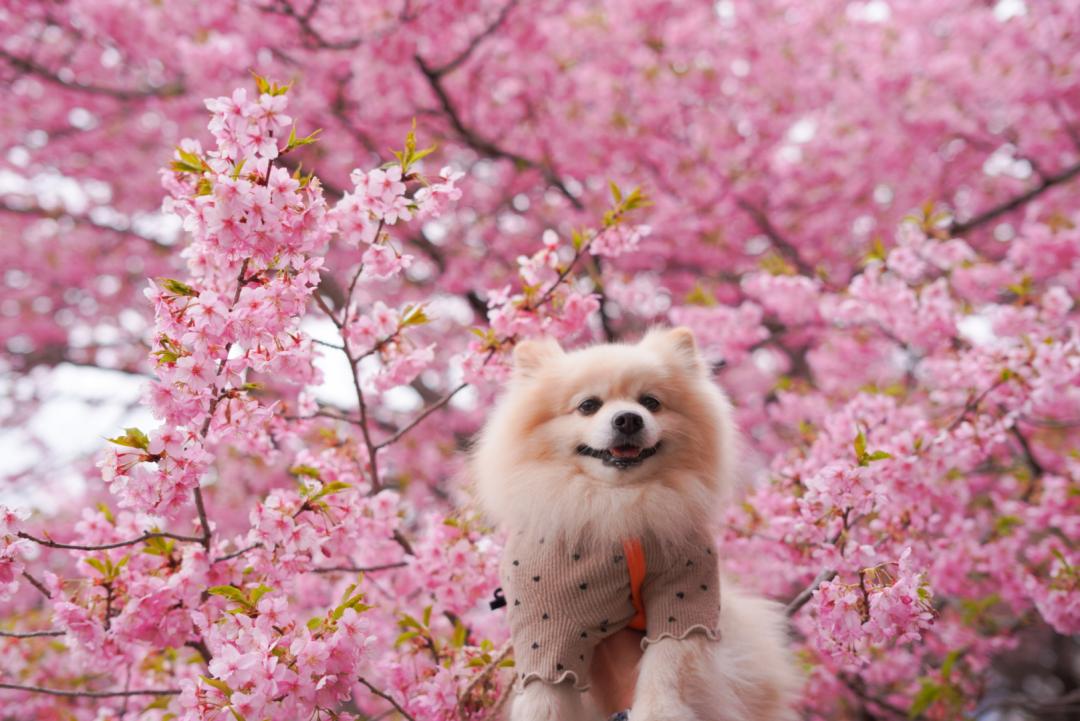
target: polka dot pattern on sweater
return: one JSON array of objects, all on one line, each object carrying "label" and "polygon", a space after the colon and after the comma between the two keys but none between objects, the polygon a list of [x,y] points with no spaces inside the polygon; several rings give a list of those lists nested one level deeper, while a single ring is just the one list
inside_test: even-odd
[{"label": "polka dot pattern on sweater", "polygon": [[[570,680],[580,691],[588,688],[590,662],[597,643],[627,626],[636,613],[627,561],[620,544],[599,548],[586,547],[550,536],[538,540],[518,533],[508,540],[501,569],[502,582],[508,597],[514,599],[509,615],[516,665],[522,685],[538,680],[552,684]],[[719,619],[719,576],[711,541],[702,535],[675,546],[665,546],[653,539],[640,539],[646,560],[646,575],[640,591],[647,619],[645,645],[667,637],[681,638],[697,632],[715,640]]]}]

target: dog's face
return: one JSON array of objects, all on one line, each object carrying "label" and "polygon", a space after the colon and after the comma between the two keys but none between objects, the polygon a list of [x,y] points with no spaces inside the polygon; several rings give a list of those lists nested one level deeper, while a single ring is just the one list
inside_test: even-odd
[{"label": "dog's face", "polygon": [[689,329],[652,330],[638,344],[604,344],[566,353],[552,340],[524,341],[515,350],[513,377],[483,433],[473,463],[484,504],[499,517],[499,507],[524,497],[536,504],[554,503],[556,498],[573,495],[600,498],[607,489],[662,487],[677,494],[698,497],[715,493],[725,476],[724,461],[730,453],[729,409],[726,400],[709,378],[707,366],[699,356]]}]

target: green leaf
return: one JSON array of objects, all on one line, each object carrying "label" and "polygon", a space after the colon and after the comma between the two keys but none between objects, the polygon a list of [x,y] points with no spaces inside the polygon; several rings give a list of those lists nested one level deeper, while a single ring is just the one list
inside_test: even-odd
[{"label": "green leaf", "polygon": [[147,540],[142,551],[147,554],[167,557],[171,554],[175,546],[173,541],[159,537],[155,537]]},{"label": "green leaf", "polygon": [[208,588],[206,593],[223,597],[229,600],[245,605],[249,605],[247,597],[242,590],[230,585],[221,585]]},{"label": "green leaf", "polygon": [[865,435],[861,429],[860,429],[854,440],[854,448],[856,459],[861,463],[866,455],[866,451],[867,443]]},{"label": "green leaf", "polygon": [[284,95],[291,87],[291,83],[284,85],[279,85],[275,82],[270,81],[264,77],[259,75],[253,71],[250,71],[255,81],[257,89],[259,94],[268,94],[272,96]]},{"label": "green leaf", "polygon": [[949,680],[953,669],[961,654],[961,649],[955,649],[957,650],[950,651],[943,663],[941,669],[941,673],[943,680],[947,681]]},{"label": "green leaf", "polygon": [[233,691],[227,683],[221,680],[206,676],[200,675],[199,677],[203,682],[212,687],[217,689],[228,696],[232,695]]},{"label": "green leaf", "polygon": [[114,438],[106,439],[110,442],[118,445],[145,450],[148,448],[149,440],[147,436],[137,428],[132,427],[125,429],[125,435]]},{"label": "green leaf", "polygon": [[158,696],[150,703],[143,708],[143,713],[152,710],[162,710],[166,709],[171,701],[170,696]]},{"label": "green leaf", "polygon": [[456,648],[460,648],[465,645],[467,638],[467,628],[459,619],[455,619],[454,624],[454,631],[452,637],[452,645]]},{"label": "green leaf", "polygon": [[84,562],[99,572],[104,577],[108,576],[108,565],[100,559],[96,558],[85,558]]},{"label": "green leaf", "polygon": [[424,608],[422,618],[424,627],[430,627],[430,623],[433,607],[434,606],[429,605]]},{"label": "green leaf", "polygon": [[320,472],[317,468],[307,465],[301,465],[303,464],[294,466],[289,469],[289,473],[293,475],[309,477],[310,478],[321,481],[321,476]]},{"label": "green leaf", "polygon": [[399,646],[407,641],[417,637],[420,635],[420,632],[413,630],[409,631],[406,631],[402,633],[396,638],[395,642],[395,646]]},{"label": "green leaf", "polygon": [[313,496],[311,500],[318,500],[324,497],[334,494],[352,487],[351,484],[340,481],[336,481],[327,483]]},{"label": "green leaf", "polygon": [[107,522],[113,525],[116,523],[115,519],[108,505],[100,501],[97,505],[97,509],[101,512]]},{"label": "green leaf", "polygon": [[198,292],[190,286],[180,281],[169,278],[158,278],[157,281],[163,288],[174,295],[193,297],[198,296]]},{"label": "green leaf", "polygon": [[685,304],[709,307],[716,306],[718,302],[713,294],[699,283],[696,283],[692,290],[688,292],[684,300]]},{"label": "green leaf", "polygon": [[282,152],[288,152],[299,147],[317,142],[317,137],[323,130],[317,129],[309,135],[304,137],[298,137],[296,134],[296,128],[294,124],[290,132],[286,147]]},{"label": "green leaf", "polygon": [[571,237],[572,245],[575,251],[580,251],[586,243],[588,239],[588,231],[573,229],[571,232]]},{"label": "green leaf", "polygon": [[613,200],[616,205],[622,204],[623,200],[622,192],[614,181],[609,181],[609,184]]},{"label": "green leaf", "polygon": [[407,175],[412,165],[416,162],[427,156],[436,150],[436,145],[417,151],[416,146],[416,137],[415,133],[416,125],[416,121],[413,117],[410,129],[406,136],[405,146],[402,151],[391,151],[401,167],[403,176]]},{"label": "green leaf", "polygon": [[179,159],[173,160],[170,167],[174,172],[183,173],[192,173],[201,174],[210,168],[205,161],[197,155],[177,147],[176,150]]},{"label": "green leaf", "polygon": [[413,326],[426,324],[430,319],[425,312],[422,305],[410,306],[405,307],[399,326],[403,328]]},{"label": "green leaf", "polygon": [[875,451],[865,456],[865,460],[869,462],[877,461],[878,460],[891,459],[895,456],[887,452],[881,451]]},{"label": "green leaf", "polygon": [[913,698],[912,704],[908,711],[909,718],[915,719],[928,709],[942,694],[943,687],[928,679],[923,678],[921,682],[921,688]]},{"label": "green leaf", "polygon": [[256,606],[261,598],[267,593],[273,590],[272,588],[263,584],[259,584],[256,588],[251,590],[248,595],[248,602],[252,607]]}]

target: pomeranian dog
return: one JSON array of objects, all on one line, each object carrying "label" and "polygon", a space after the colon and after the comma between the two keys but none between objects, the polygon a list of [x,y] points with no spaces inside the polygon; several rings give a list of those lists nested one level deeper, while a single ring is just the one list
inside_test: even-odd
[{"label": "pomeranian dog", "polygon": [[481,434],[470,464],[483,511],[509,536],[500,567],[514,648],[517,692],[510,709],[510,721],[600,721],[629,706],[629,721],[789,721],[801,681],[787,644],[786,621],[779,605],[741,593],[720,578],[711,534],[721,499],[731,485],[738,453],[729,402],[714,382],[688,328],[654,329],[636,344],[603,344],[567,353],[553,340],[525,340],[515,348],[512,377]]}]

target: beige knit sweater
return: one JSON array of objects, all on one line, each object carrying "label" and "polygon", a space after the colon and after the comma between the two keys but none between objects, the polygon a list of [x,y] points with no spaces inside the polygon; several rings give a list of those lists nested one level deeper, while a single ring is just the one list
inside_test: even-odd
[{"label": "beige knit sweater", "polygon": [[[626,627],[636,615],[626,554],[622,543],[604,547],[589,547],[559,539],[528,538],[521,533],[510,537],[504,550],[500,573],[508,606],[518,681],[522,686],[536,680],[554,684],[569,680],[581,691],[589,688],[589,669],[594,648],[604,638]],[[644,551],[646,573],[639,593],[645,615],[645,645],[669,637],[680,639],[697,632],[715,641],[719,620],[720,603],[718,566],[711,539],[700,533],[678,547],[665,547],[651,537],[638,539],[640,549]]]}]

